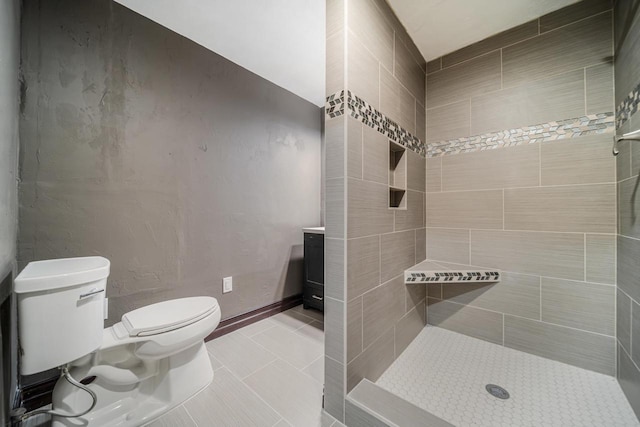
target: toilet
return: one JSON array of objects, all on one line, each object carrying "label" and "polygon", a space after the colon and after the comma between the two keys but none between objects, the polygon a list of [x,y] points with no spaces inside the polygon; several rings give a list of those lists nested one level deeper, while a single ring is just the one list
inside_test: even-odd
[{"label": "toilet", "polygon": [[[194,297],[171,300],[149,305],[124,314],[120,322],[104,329],[105,295],[110,262],[104,257],[83,257],[32,262],[15,278],[15,291],[17,295],[20,349],[20,371],[22,375],[29,375],[59,367],[66,367],[72,378],[87,386],[98,398],[93,409],[81,417],[69,418],[53,416],[52,426],[108,426],[129,427],[145,425],[188,399],[209,385],[213,378],[213,369],[203,340],[219,325],[221,313],[216,299],[211,297]],[[89,393],[73,385],[61,376],[53,392],[53,410],[60,413],[77,414],[90,408],[93,400]]]}]

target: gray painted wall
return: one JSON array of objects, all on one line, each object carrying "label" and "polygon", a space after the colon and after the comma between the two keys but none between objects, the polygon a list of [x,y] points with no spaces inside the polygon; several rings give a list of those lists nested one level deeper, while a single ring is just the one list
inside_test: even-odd
[{"label": "gray painted wall", "polygon": [[[302,292],[302,227],[320,224],[321,154],[321,109],[186,39],[109,0],[24,1],[22,57],[26,94],[21,122],[21,160],[19,262],[21,266],[30,260],[102,254],[113,262],[108,288],[111,325],[129,310],[166,299],[196,295],[214,295],[221,304],[224,319]],[[222,277],[234,275],[234,292],[221,295]]]},{"label": "gray painted wall", "polygon": [[18,141],[18,106],[19,28],[19,4],[17,0],[1,0],[0,5],[0,282],[7,275],[14,265],[16,256],[17,208],[17,163]]}]

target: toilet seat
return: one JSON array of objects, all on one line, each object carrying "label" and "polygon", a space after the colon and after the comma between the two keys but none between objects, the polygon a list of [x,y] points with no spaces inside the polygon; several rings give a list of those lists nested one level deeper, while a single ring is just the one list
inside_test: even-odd
[{"label": "toilet seat", "polygon": [[219,307],[216,299],[211,297],[191,297],[166,301],[150,305],[134,310],[123,315],[121,320],[127,331],[130,337],[142,337],[160,334],[181,328],[194,323],[218,311]]}]

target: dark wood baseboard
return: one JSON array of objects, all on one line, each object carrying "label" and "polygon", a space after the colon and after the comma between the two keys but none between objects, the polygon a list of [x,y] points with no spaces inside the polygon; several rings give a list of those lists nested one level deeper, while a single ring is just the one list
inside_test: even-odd
[{"label": "dark wood baseboard", "polygon": [[302,302],[302,294],[287,297],[282,300],[237,316],[221,321],[218,327],[209,335],[204,339],[207,341],[214,339],[261,320],[267,318],[301,304]]},{"label": "dark wood baseboard", "polygon": [[[216,330],[206,337],[205,342],[234,331],[238,329],[292,308],[302,303],[302,294],[298,294],[268,305],[234,317],[221,321]],[[38,383],[25,386],[19,390],[19,406],[24,407],[27,411],[31,411],[47,405],[52,402],[52,391],[59,377],[54,377]]]}]

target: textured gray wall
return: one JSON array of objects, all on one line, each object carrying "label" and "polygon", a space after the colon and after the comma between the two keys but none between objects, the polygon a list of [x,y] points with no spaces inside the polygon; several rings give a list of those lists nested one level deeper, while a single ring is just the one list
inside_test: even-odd
[{"label": "textured gray wall", "polygon": [[0,282],[9,272],[15,263],[16,251],[17,210],[17,163],[18,141],[18,106],[19,26],[19,4],[17,0],[1,0],[0,5]]},{"label": "textured gray wall", "polygon": [[[195,295],[210,295],[219,298],[224,319],[302,292],[302,226],[320,224],[321,152],[320,109],[223,58],[109,0],[24,1],[22,61],[26,90],[21,126],[21,161],[19,263],[57,257],[103,255],[113,262],[108,289],[111,325],[129,310],[166,299]],[[221,295],[222,277],[234,275],[234,292]]]}]

